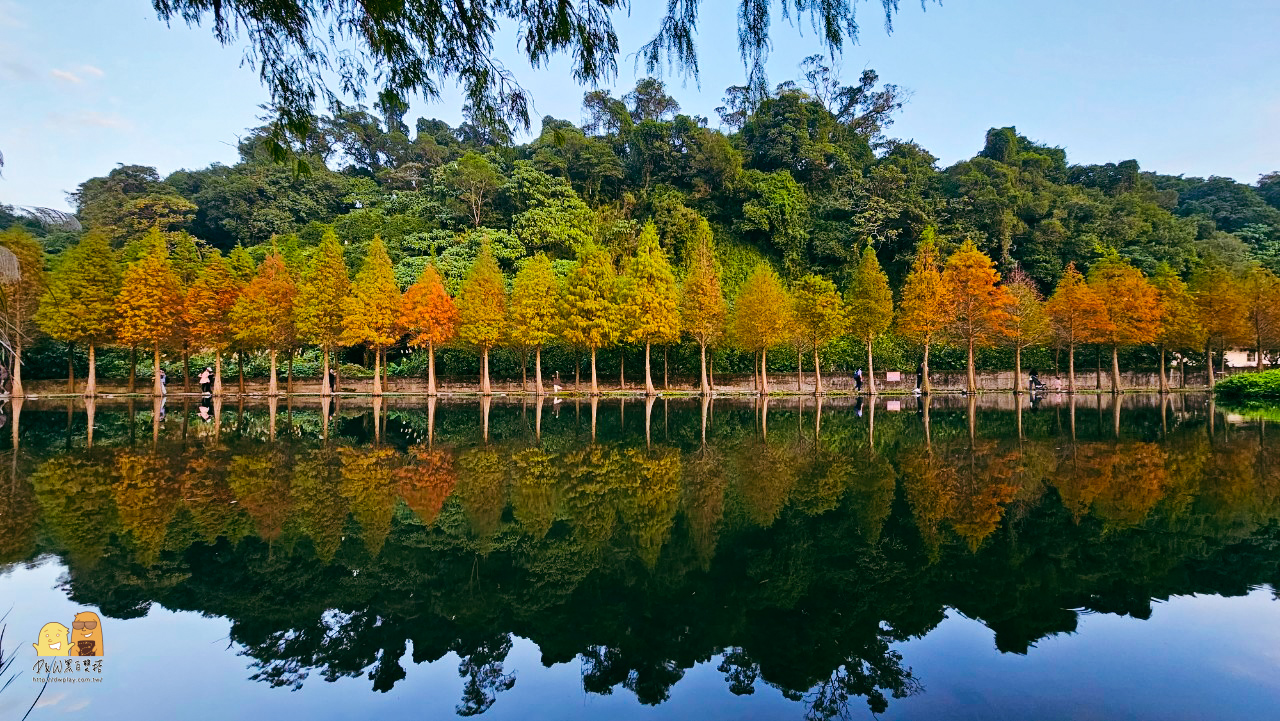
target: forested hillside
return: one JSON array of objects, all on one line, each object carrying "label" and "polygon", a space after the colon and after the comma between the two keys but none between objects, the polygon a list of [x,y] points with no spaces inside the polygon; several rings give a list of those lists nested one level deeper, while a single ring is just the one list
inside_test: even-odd
[{"label": "forested hillside", "polygon": [[[1089,166],[1071,165],[1066,149],[1020,135],[1014,127],[994,128],[975,140],[976,156],[945,168],[920,144],[891,138],[891,124],[905,93],[866,70],[857,85],[845,86],[817,55],[802,66],[799,78],[760,98],[745,87],[728,88],[718,119],[685,115],[658,79],[646,79],[620,98],[602,90],[586,93],[580,122],[545,117],[536,139],[516,145],[509,125],[475,119],[454,128],[438,120],[374,114],[362,107],[340,107],[317,123],[306,143],[295,148],[304,169],[272,159],[265,130],[252,131],[239,143],[240,162],[160,175],[152,168],[126,164],[83,182],[71,197],[84,229],[103,231],[124,263],[140,258],[155,227],[168,239],[174,264],[194,275],[214,250],[263,260],[274,247],[295,276],[308,267],[327,229],[335,231],[351,273],[361,267],[375,235],[383,240],[400,290],[408,289],[433,262],[453,295],[487,242],[509,286],[517,271],[542,252],[562,279],[587,248],[603,248],[618,268],[633,255],[648,222],[681,279],[703,228],[710,228],[725,297],[731,299],[762,258],[789,284],[814,273],[845,289],[869,245],[897,295],[923,236],[936,230],[938,254],[945,258],[970,240],[1005,276],[1017,272],[1048,296],[1070,263],[1085,274],[1101,258],[1125,259],[1150,278],[1168,272],[1185,279],[1209,267],[1241,277],[1253,266],[1280,269],[1280,172],[1249,185],[1226,178],[1191,178],[1144,173],[1134,159]],[[24,223],[42,238],[51,269],[79,232],[47,229],[0,207],[0,227]],[[912,346],[891,334],[880,342],[894,361],[914,367]],[[855,363],[859,343],[835,345],[829,352]],[[474,372],[474,362],[455,358],[447,370]],[[747,364],[729,355],[729,369]],[[409,349],[392,350],[392,363]]]}]

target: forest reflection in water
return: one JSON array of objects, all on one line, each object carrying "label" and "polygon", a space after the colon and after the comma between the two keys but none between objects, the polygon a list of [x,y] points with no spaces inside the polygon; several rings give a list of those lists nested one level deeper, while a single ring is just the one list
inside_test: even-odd
[{"label": "forest reflection in water", "polygon": [[5,407],[3,435],[9,439],[0,478],[0,563],[11,564],[53,554],[67,567],[70,599],[117,619],[144,616],[151,605],[224,617],[254,680],[295,689],[314,679],[367,676],[374,690],[387,691],[406,676],[405,666],[457,653],[464,685],[459,714],[481,714],[517,681],[503,665],[515,635],[534,641],[546,665],[577,661],[587,693],[626,689],[644,704],[661,704],[690,667],[716,657],[729,690],[745,695],[766,684],[805,704],[810,718],[834,717],[863,702],[874,712],[925,687],[893,644],[930,633],[952,608],[991,627],[1001,653],[1027,653],[1039,639],[1074,630],[1082,611],[1149,617],[1153,600],[1191,593],[1238,595],[1280,580],[1280,441],[1265,421],[1226,417],[1206,396],[1052,397],[1033,404],[1010,396],[861,400],[603,399],[562,402],[357,399],[232,403],[40,401]]}]

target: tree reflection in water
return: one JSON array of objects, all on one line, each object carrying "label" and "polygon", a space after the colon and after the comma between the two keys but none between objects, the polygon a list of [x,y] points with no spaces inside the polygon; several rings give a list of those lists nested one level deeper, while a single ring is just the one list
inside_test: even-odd
[{"label": "tree reflection in water", "polygon": [[457,653],[464,685],[458,714],[481,714],[518,680],[504,665],[516,635],[536,642],[547,665],[578,660],[585,691],[605,695],[624,688],[644,704],[661,704],[690,667],[716,657],[730,692],[747,695],[766,684],[807,705],[810,719],[841,717],[860,702],[876,713],[923,688],[894,644],[929,633],[952,608],[991,627],[1002,652],[1025,653],[1041,638],[1075,629],[1079,610],[1149,616],[1153,600],[1189,593],[1243,594],[1256,584],[1280,581],[1280,446],[1261,423],[1227,423],[1201,397],[1131,398],[1108,414],[1109,399],[1055,399],[1015,409],[953,398],[905,399],[901,413],[860,400],[746,402],[681,400],[633,404],[626,426],[619,401],[601,400],[587,414],[548,404],[435,402],[428,408],[386,399],[378,409],[351,398],[287,407],[169,408],[166,417],[98,400],[90,442],[85,409],[29,403],[21,417],[21,443],[0,464],[0,562],[17,563],[53,552],[68,566],[70,598],[117,619],[141,616],[153,605],[226,617],[254,680],[299,689],[313,673],[326,680],[365,675],[378,692],[406,677],[405,654],[417,665]]}]

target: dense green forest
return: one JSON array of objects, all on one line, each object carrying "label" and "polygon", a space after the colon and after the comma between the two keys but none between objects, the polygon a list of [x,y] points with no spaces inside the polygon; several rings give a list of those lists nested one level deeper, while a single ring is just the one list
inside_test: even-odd
[{"label": "dense green forest", "polygon": [[[620,98],[600,90],[585,94],[581,123],[546,117],[536,139],[516,145],[511,127],[501,120],[473,120],[454,128],[438,120],[418,119],[411,130],[402,115],[339,105],[294,150],[304,161],[302,168],[274,161],[266,127],[240,141],[240,162],[160,175],[152,168],[127,164],[84,182],[71,197],[83,229],[104,231],[126,262],[141,256],[149,230],[193,238],[197,254],[243,248],[259,262],[275,247],[292,270],[306,268],[326,229],[332,228],[342,242],[350,271],[358,269],[375,234],[384,240],[401,290],[413,283],[428,263],[435,263],[453,295],[486,242],[508,280],[535,254],[546,253],[562,276],[585,247],[604,247],[616,261],[633,256],[644,225],[651,222],[675,268],[683,269],[703,220],[711,227],[724,293],[731,299],[758,261],[767,260],[789,281],[815,272],[843,288],[868,243],[898,291],[927,228],[935,228],[943,257],[971,241],[1006,275],[1019,268],[1047,295],[1070,262],[1085,273],[1097,260],[1117,255],[1152,277],[1165,266],[1185,278],[1208,266],[1241,275],[1254,264],[1280,270],[1280,173],[1269,173],[1252,186],[1223,177],[1192,178],[1144,173],[1135,160],[1089,166],[1069,165],[1066,150],[1027,138],[1012,127],[990,129],[976,156],[943,169],[923,146],[887,136],[904,94],[869,70],[848,87],[816,55],[802,65],[799,79],[762,94],[744,86],[728,88],[717,120],[683,114],[660,80],[646,79]],[[25,225],[42,238],[51,269],[80,232],[54,229],[0,206],[0,226]],[[890,333],[876,342],[887,367],[915,367],[917,348]],[[67,347],[45,341],[26,374],[55,376]],[[851,371],[862,351],[852,340],[826,349],[829,362]],[[476,373],[474,353],[454,353],[443,358],[444,373]],[[421,372],[403,345],[389,351],[392,373]],[[512,353],[498,356],[493,371],[500,376],[519,376],[520,357]],[[696,347],[673,353],[677,373],[697,373]],[[751,357],[727,351],[716,360],[725,371],[746,371]],[[933,368],[962,368],[963,352],[955,348],[934,356]],[[1007,350],[981,353],[979,366],[1011,367]],[[102,366],[107,375],[123,374],[122,357],[108,354]],[[1154,362],[1145,347],[1128,363]],[[771,366],[795,362],[779,353]],[[1050,365],[1046,350],[1035,360]],[[357,350],[347,360],[364,361]]]}]

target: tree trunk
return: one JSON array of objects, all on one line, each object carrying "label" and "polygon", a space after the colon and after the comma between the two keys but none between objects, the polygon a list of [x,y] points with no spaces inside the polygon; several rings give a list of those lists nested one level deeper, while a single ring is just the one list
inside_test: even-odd
[{"label": "tree trunk", "polygon": [[153,396],[159,396],[163,395],[162,390],[162,386],[160,378],[160,356],[159,343],[154,344],[153,361]]},{"label": "tree trunk", "polygon": [[700,343],[700,394],[705,397],[709,395],[710,389],[708,379],[708,367],[707,348],[705,343]]},{"label": "tree trunk", "polygon": [[11,374],[11,396],[16,399],[25,396],[21,376],[21,371],[22,363],[21,359],[22,347],[20,339],[15,338],[13,354],[13,368]]},{"label": "tree trunk", "polygon": [[383,378],[383,386],[385,391],[390,391],[389,370],[389,365],[387,359],[386,349],[384,347],[381,351],[382,358]]},{"label": "tree trunk", "polygon": [[[545,395],[542,379],[541,366],[541,346],[535,347],[535,391],[537,398]],[[538,406],[540,411],[541,405]]]},{"label": "tree trunk", "polygon": [[136,379],[137,357],[137,346],[131,346],[130,361],[130,369],[128,389],[129,394],[134,394],[136,391]]},{"label": "tree trunk", "polygon": [[220,397],[223,393],[221,370],[221,355],[220,351],[215,351],[214,356],[215,363],[214,368],[215,371],[212,392],[213,397]]},{"label": "tree trunk", "polygon": [[1076,387],[1074,367],[1074,357],[1075,343],[1069,344],[1068,363],[1068,392],[1074,394]]},{"label": "tree trunk", "polygon": [[1160,352],[1159,391],[1162,394],[1166,394],[1170,391],[1166,372],[1167,368],[1166,357],[1166,349],[1163,343],[1160,346]]},{"label": "tree trunk", "polygon": [[1261,336],[1259,332],[1256,337],[1256,370],[1260,373],[1264,368],[1261,343]]},{"label": "tree trunk", "polygon": [[869,335],[866,341],[867,353],[867,373],[866,377],[868,394],[874,397],[877,393],[875,383],[875,379],[873,359],[873,349],[872,340]]},{"label": "tree trunk", "polygon": [[491,394],[491,390],[489,372],[489,348],[484,348],[482,352],[482,362],[481,393],[486,396]]},{"label": "tree trunk", "polygon": [[797,392],[800,393],[803,389],[803,380],[802,357],[802,350],[797,344]]},{"label": "tree trunk", "polygon": [[625,390],[626,386],[625,381],[625,351],[620,348],[620,390]]},{"label": "tree trunk", "polygon": [[760,355],[760,378],[761,382],[760,391],[761,395],[768,395],[767,366],[767,348],[762,348]]},{"label": "tree trunk", "polygon": [[593,347],[591,349],[591,395],[595,396],[599,395],[597,377],[596,361],[597,355],[597,349]]},{"label": "tree trunk", "polygon": [[[379,347],[375,345],[375,372],[373,377],[372,390],[372,395],[378,397],[382,395],[381,352]],[[376,415],[375,417],[375,425],[378,421]]]},{"label": "tree trunk", "polygon": [[320,393],[321,397],[327,397],[331,395],[332,391],[330,387],[330,361],[328,347],[322,347],[322,373]]},{"label": "tree trunk", "polygon": [[244,351],[237,351],[238,380],[239,384],[239,395],[242,396],[245,394],[244,359]]},{"label": "tree trunk", "polygon": [[190,393],[189,374],[190,376],[189,359],[190,355],[189,346],[186,342],[184,342],[182,351],[183,371],[183,393],[186,394]]},{"label": "tree trunk", "polygon": [[87,397],[92,397],[96,396],[96,360],[95,345],[90,342],[88,350],[88,373],[86,381],[86,387],[84,395]]},{"label": "tree trunk", "polygon": [[974,356],[974,344],[971,338],[967,345],[967,389],[970,394],[974,394],[977,392]]},{"label": "tree trunk", "polygon": [[669,390],[668,372],[669,360],[669,346],[664,346],[664,391]]},{"label": "tree trunk", "polygon": [[815,396],[823,394],[821,371],[820,373],[820,364],[819,351],[815,345],[814,352],[814,359]]},{"label": "tree trunk", "polygon": [[652,396],[656,395],[656,390],[653,384],[651,376],[651,344],[646,340],[645,347],[645,384],[646,388],[645,392],[646,396]]},{"label": "tree trunk", "polygon": [[581,361],[581,357],[575,357],[575,371],[574,392],[577,393],[580,391],[580,379]]},{"label": "tree trunk", "polygon": [[278,361],[278,351],[274,349],[269,350],[270,366],[268,390],[267,395],[274,397],[278,395],[277,365]]},{"label": "tree trunk", "polygon": [[[1014,387],[1013,391],[1015,395],[1019,394],[1021,391],[1021,345],[1015,345],[1015,366]],[[1022,408],[1019,402],[1018,409]]]},{"label": "tree trunk", "polygon": [[713,353],[707,356],[707,370],[708,382],[710,385],[710,391],[713,395],[715,386],[714,379],[714,355]]},{"label": "tree trunk", "polygon": [[67,346],[68,376],[68,393],[75,393],[75,387],[74,362],[74,357],[73,353],[74,349],[74,344],[68,341]]},{"label": "tree trunk", "polygon": [[293,394],[293,375],[294,353],[292,349],[290,349],[289,353],[287,369],[286,394]]},{"label": "tree trunk", "polygon": [[428,376],[428,396],[433,397],[437,395],[437,389],[434,356],[434,346],[433,342],[429,341],[428,346],[429,362],[428,367],[429,371]]},{"label": "tree trunk", "polygon": [[1215,386],[1214,368],[1211,341],[1206,341],[1205,354],[1206,352],[1207,382],[1208,388],[1212,390]]},{"label": "tree trunk", "polygon": [[1179,358],[1179,367],[1180,387],[1186,389],[1186,362],[1185,355],[1180,353]]},{"label": "tree trunk", "polygon": [[1111,389],[1113,394],[1118,394],[1122,392],[1120,381],[1120,375],[1118,359],[1118,345],[1113,343],[1112,348],[1112,358]]},{"label": "tree trunk", "polygon": [[921,395],[928,395],[931,391],[931,387],[929,377],[929,367],[928,363],[931,343],[927,340],[924,346],[923,358],[921,366],[922,379],[921,380]]}]

